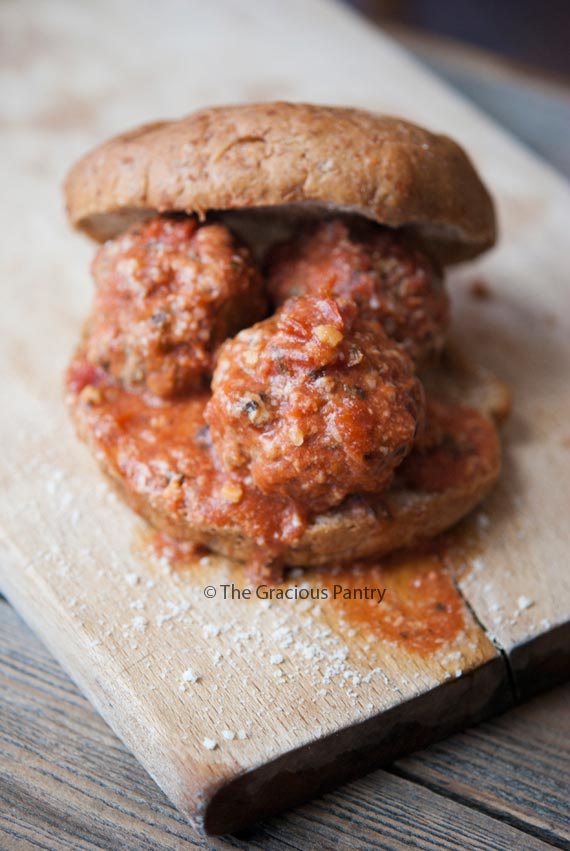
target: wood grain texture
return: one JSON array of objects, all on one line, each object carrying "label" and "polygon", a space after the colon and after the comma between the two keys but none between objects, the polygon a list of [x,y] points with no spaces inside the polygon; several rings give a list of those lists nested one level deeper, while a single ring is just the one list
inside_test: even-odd
[{"label": "wood grain texture", "polygon": [[[570,209],[570,196],[561,206],[543,206],[542,184],[536,183],[536,211],[541,214],[525,222],[523,208],[512,209],[512,220],[503,215],[503,247],[478,264],[477,274],[488,284],[491,298],[480,300],[469,295],[474,272],[463,268],[454,278],[455,324],[462,329],[462,344],[506,381],[513,391],[513,413],[504,430],[504,470],[498,484],[478,515],[480,548],[471,558],[471,568],[459,578],[459,587],[487,632],[507,652],[518,694],[528,695],[570,674],[570,575],[567,568],[569,545],[567,508],[570,503],[570,478],[566,472],[570,463],[570,395],[568,391],[570,293],[563,258],[565,237],[560,222]],[[510,227],[526,241],[529,262],[523,269],[515,235],[510,233]]]},{"label": "wood grain texture", "polygon": [[396,763],[393,769],[399,776],[419,782],[433,790],[507,821],[561,847],[570,847],[570,819],[568,809],[570,782],[570,761],[568,751],[570,739],[570,685],[566,685],[510,710],[506,713]]},{"label": "wood grain texture", "polygon": [[[105,500],[97,510],[111,545],[90,574],[91,555],[102,545],[93,526],[82,529],[83,572],[58,559],[42,558],[39,565],[26,565],[20,549],[8,553],[20,571],[5,578],[5,592],[68,669],[88,697],[185,815],[199,828],[214,833],[301,800],[355,774],[419,747],[507,703],[504,662],[466,611],[466,631],[427,659],[396,645],[371,642],[365,629],[357,633],[334,618],[334,612],[284,600],[263,608],[259,601],[205,600],[202,589],[236,580],[236,566],[212,557],[186,571],[171,570],[152,561],[146,562],[118,545],[120,534],[137,522],[114,500]],[[66,487],[73,487],[71,502],[80,510],[82,472],[76,467],[77,485],[66,475]],[[49,526],[39,522],[33,532],[37,551],[49,537]],[[199,681],[184,681],[184,672],[192,670]],[[35,586],[33,594],[22,580],[26,577]],[[224,729],[236,736],[231,742],[224,739]],[[282,665],[271,662],[278,653],[283,657]],[[210,751],[206,740],[214,740],[218,746]]]},{"label": "wood grain texture", "polygon": [[[90,6],[57,0],[51,5],[4,3],[1,12],[13,51],[7,55],[12,70],[3,77],[10,114],[1,160],[5,197],[0,222],[5,238],[2,284],[6,291],[0,337],[6,380],[1,435],[6,454],[3,475],[2,581],[5,592],[69,668],[82,688],[182,809],[200,823],[218,787],[252,768],[266,785],[269,773],[293,768],[316,791],[320,786],[307,769],[321,766],[321,779],[345,776],[359,766],[341,759],[346,752],[381,759],[395,756],[380,731],[395,733],[380,720],[397,707],[407,735],[397,742],[408,749],[505,703],[505,671],[499,654],[471,617],[455,646],[425,662],[401,649],[354,636],[328,615],[280,605],[265,609],[204,601],[201,589],[231,577],[230,565],[216,558],[185,574],[141,558],[133,548],[140,527],[127,510],[115,502],[83,448],[76,443],[62,408],[60,378],[89,302],[88,263],[92,248],[70,236],[59,203],[59,181],[71,161],[94,142],[125,126],[166,114],[177,115],[202,104],[276,97],[343,103],[394,112],[456,136],[471,152],[498,197],[503,236],[501,247],[475,267],[452,274],[458,331],[473,354],[513,384],[516,412],[506,434],[506,467],[500,488],[479,517],[480,549],[466,565],[459,583],[478,619],[509,656],[521,692],[565,673],[570,592],[566,561],[569,475],[567,378],[568,338],[564,259],[570,193],[560,179],[422,71],[389,41],[334,5],[315,0],[255,5],[168,2],[168,25],[157,41],[151,4],[122,4],[123,20],[109,0]],[[470,298],[469,284],[475,274],[489,280],[494,297],[483,303]],[[243,814],[264,803],[256,792],[254,771],[244,783],[254,802],[237,802]],[[281,686],[270,657],[278,652],[287,657]],[[291,783],[278,787],[281,805],[300,793]],[[212,829],[234,823],[219,799],[219,816]],[[221,740],[221,730],[245,731],[246,739]],[[201,676],[197,683],[182,681],[189,667]],[[292,651],[281,645],[287,629],[293,631]],[[540,679],[547,659],[555,662],[546,679]],[[204,738],[218,741],[215,751],[203,747]],[[179,75],[181,56],[190,72]]]},{"label": "wood grain texture", "polygon": [[[198,837],[74,686],[56,662],[6,603],[0,603],[0,813],[0,847],[5,851],[72,851],[91,851],[95,849],[135,851],[184,851],[191,848],[226,850],[232,848],[276,850],[315,848],[391,850],[407,848],[430,849],[544,849],[552,846],[525,833],[523,819],[520,830],[504,822],[501,812],[494,818],[468,808],[471,797],[476,804],[480,772],[474,772],[472,789],[465,771],[462,803],[456,803],[413,782],[379,771],[284,816],[268,819],[238,836],[215,838]],[[505,718],[504,737],[499,729],[492,741],[496,746],[495,771],[509,773],[508,749],[503,748],[504,739],[509,742],[508,714]],[[536,785],[551,783],[552,766],[548,749],[543,763],[536,756]],[[567,693],[561,690],[550,695],[549,719],[561,718]],[[463,757],[463,738],[455,737],[449,741],[459,759]],[[541,827],[547,836],[548,818]],[[524,788],[521,792],[521,807],[525,804]]]}]

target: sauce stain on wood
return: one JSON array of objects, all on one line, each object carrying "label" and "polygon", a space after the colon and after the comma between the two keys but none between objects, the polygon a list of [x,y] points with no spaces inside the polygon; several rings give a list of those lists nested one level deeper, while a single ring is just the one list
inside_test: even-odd
[{"label": "sauce stain on wood", "polygon": [[[482,545],[482,526],[480,513],[415,550],[395,553],[380,559],[304,569],[290,568],[282,585],[268,585],[272,594],[300,593],[303,600],[305,590],[315,602],[323,601],[336,632],[350,637],[358,631],[376,640],[394,642],[407,650],[425,657],[453,645],[466,628],[466,608],[464,600],[455,583],[457,577],[466,575]],[[148,566],[157,565],[182,575],[193,571],[200,563],[200,559],[212,554],[204,547],[193,542],[177,540],[144,524],[138,529],[133,539],[132,550]],[[247,567],[236,561],[232,570],[232,581],[240,591],[253,585],[249,580]]]},{"label": "sauce stain on wood", "polygon": [[[430,655],[438,649],[451,645],[465,628],[464,603],[441,559],[436,553],[422,554],[415,553],[395,556],[373,563],[360,562],[335,569],[320,578],[333,596],[333,602],[341,625],[366,630],[377,639],[396,642],[423,656]],[[384,592],[380,603],[377,594],[371,599],[360,599],[358,592],[365,588],[374,588]]]}]

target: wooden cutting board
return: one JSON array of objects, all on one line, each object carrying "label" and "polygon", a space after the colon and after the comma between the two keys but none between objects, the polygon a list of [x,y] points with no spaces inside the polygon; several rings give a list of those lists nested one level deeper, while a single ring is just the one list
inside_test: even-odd
[{"label": "wooden cutting board", "polygon": [[[14,5],[3,9],[21,35],[2,81],[10,116],[2,144],[3,309],[0,313],[2,362],[2,590],[40,635],[105,718],[181,810],[199,829],[214,833],[233,829],[487,715],[569,673],[570,601],[569,552],[570,462],[568,231],[570,192],[564,181],[423,70],[384,35],[334,3],[317,0],[200,3],[164,0],[158,29],[155,5],[140,2],[77,4],[70,1],[35,5],[32,21]],[[132,123],[181,114],[208,103],[277,98],[356,105],[402,115],[455,136],[468,148],[497,197],[502,235],[499,249],[450,275],[456,333],[470,354],[506,380],[514,391],[514,413],[504,432],[505,471],[494,494],[448,548],[394,563],[353,584],[387,589],[379,606],[319,600],[224,599],[223,585],[247,586],[241,567],[214,556],[172,564],[133,515],[116,500],[85,449],[76,440],[62,405],[61,376],[90,301],[89,262],[93,248],[67,230],[59,186],[67,167],[85,148]],[[290,577],[288,588],[321,589],[328,581],[322,573]],[[491,296],[475,298],[472,283],[484,279]]]}]

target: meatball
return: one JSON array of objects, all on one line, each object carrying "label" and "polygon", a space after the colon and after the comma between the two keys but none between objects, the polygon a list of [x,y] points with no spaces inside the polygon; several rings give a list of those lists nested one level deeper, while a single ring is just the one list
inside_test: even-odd
[{"label": "meatball", "polygon": [[378,320],[389,337],[401,343],[416,364],[426,362],[443,347],[449,316],[448,299],[439,269],[423,251],[412,245],[401,233],[366,222],[350,223],[336,219],[321,224],[289,241],[276,246],[270,251],[267,261],[268,286],[276,304],[281,304],[288,298],[305,294],[352,298],[357,304],[363,318]]},{"label": "meatball", "polygon": [[198,225],[195,219],[157,217],[138,225],[100,247],[93,264],[93,274],[96,285],[94,307],[88,326],[85,352],[89,361],[102,367],[131,390],[147,390],[158,396],[167,397],[198,389],[211,377],[216,350],[224,339],[265,315],[267,307],[260,276],[248,249],[222,224]]},{"label": "meatball", "polygon": [[358,318],[354,301],[304,297],[288,300],[276,314],[228,340],[220,350],[212,384],[213,393],[205,413],[219,461],[227,471],[243,469],[262,492],[292,498],[316,513],[341,502],[347,495],[363,491],[381,492],[388,488],[395,469],[410,450],[423,414],[423,389],[414,374],[413,363],[402,348],[388,339],[378,322]]}]

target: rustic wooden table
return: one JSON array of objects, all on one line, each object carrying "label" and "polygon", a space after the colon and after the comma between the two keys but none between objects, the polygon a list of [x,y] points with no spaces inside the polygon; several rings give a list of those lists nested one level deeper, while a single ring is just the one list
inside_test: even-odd
[{"label": "rustic wooden table", "polygon": [[265,821],[239,836],[204,839],[197,836],[5,600],[0,601],[0,727],[2,764],[0,770],[0,847],[5,851],[79,851],[97,849],[132,851],[181,851],[192,848],[329,849],[442,849],[538,849],[570,847],[570,824],[568,815],[570,714],[570,685],[562,686],[481,725],[453,737],[286,814]]},{"label": "rustic wooden table", "polygon": [[[266,821],[238,836],[204,839],[197,836],[98,715],[6,601],[0,598],[0,844],[2,851],[83,849],[168,850],[192,848],[335,849],[379,848],[518,849],[570,848],[569,792],[570,788],[570,686],[562,686],[475,728],[458,735],[287,814]],[[464,90],[476,93],[479,81],[476,65],[447,57],[446,64],[456,62],[456,72],[448,71],[447,78],[470,81]],[[560,111],[555,111],[551,131],[545,128],[541,138],[551,140],[554,162],[564,147],[559,128]],[[493,98],[503,97],[509,82],[503,75]],[[493,85],[487,74],[484,83],[485,92]],[[529,133],[537,118],[529,114]],[[520,90],[519,78],[511,84]],[[538,97],[534,88],[528,97]]]}]

